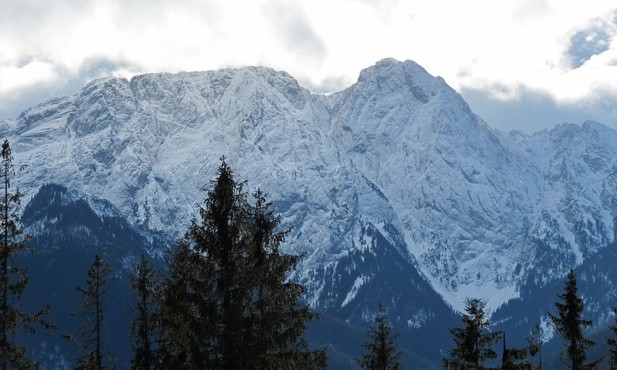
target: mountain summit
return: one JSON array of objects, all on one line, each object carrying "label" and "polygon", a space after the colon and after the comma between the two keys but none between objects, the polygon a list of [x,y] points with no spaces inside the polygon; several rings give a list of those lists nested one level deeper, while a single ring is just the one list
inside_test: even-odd
[{"label": "mountain summit", "polygon": [[[139,75],[131,79],[100,79],[87,84],[80,93],[46,102],[23,112],[16,121],[1,124],[2,134],[12,141],[17,163],[29,165],[15,180],[29,197],[43,184],[52,182],[113,204],[130,223],[145,233],[159,233],[175,239],[184,232],[213,177],[221,156],[225,156],[239,179],[249,179],[247,186],[265,190],[281,215],[283,225],[292,229],[284,249],[307,255],[296,277],[307,285],[312,306],[342,312],[349,317],[366,320],[365,304],[371,300],[367,292],[380,291],[389,278],[401,287],[437,291],[449,305],[460,310],[466,297],[484,297],[490,311],[519,295],[523,282],[533,281],[540,286],[567,273],[569,269],[584,262],[613,241],[617,198],[617,133],[597,123],[561,126],[529,136],[491,129],[442,78],[432,76],[415,62],[386,59],[362,71],[356,84],[329,96],[311,94],[287,73],[257,67],[201,72]],[[437,315],[418,302],[401,318],[410,328],[419,326]],[[385,279],[382,271],[396,265],[398,273]]]}]

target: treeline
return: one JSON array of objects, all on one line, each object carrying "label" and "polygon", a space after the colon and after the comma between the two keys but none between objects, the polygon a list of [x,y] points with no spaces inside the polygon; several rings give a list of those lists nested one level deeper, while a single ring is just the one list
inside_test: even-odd
[{"label": "treeline", "polygon": [[[301,302],[304,286],[286,280],[286,276],[300,262],[300,257],[280,253],[279,248],[287,233],[276,231],[279,221],[274,215],[271,206],[259,190],[254,193],[254,203],[250,202],[240,183],[234,180],[231,169],[223,162],[200,211],[200,220],[192,222],[182,240],[167,254],[164,274],[154,270],[144,255],[132,272],[131,285],[134,295],[131,310],[134,317],[131,333],[132,356],[130,367],[136,369],[278,369],[291,368],[322,369],[327,365],[324,351],[309,349],[308,343],[301,337],[307,323],[316,316]],[[84,355],[77,360],[77,368],[100,369],[112,366],[111,354],[106,352],[102,332],[105,317],[104,310],[110,299],[108,291],[111,269],[97,254],[88,273],[87,285],[77,288],[84,298],[80,310],[76,315],[84,318],[78,332],[65,337],[76,342]]]},{"label": "treeline", "polygon": [[[224,158],[199,213],[199,220],[191,223],[183,238],[166,254],[164,272],[154,270],[144,254],[131,272],[130,282],[134,298],[130,305],[132,316],[130,369],[324,369],[327,365],[325,350],[310,348],[302,336],[309,321],[318,317],[301,301],[306,287],[287,279],[303,257],[282,253],[279,248],[288,232],[279,230],[280,221],[262,192],[258,190],[250,196],[243,190],[243,183],[236,181]],[[27,251],[27,237],[21,234],[18,215],[19,191],[10,192],[13,170],[10,144],[5,140],[2,148],[1,177],[4,191],[0,206],[0,224],[2,235],[0,250],[0,369],[36,369],[41,365],[30,359],[27,346],[17,344],[18,333],[24,331],[32,333],[37,328],[52,329],[56,328],[45,319],[51,307],[47,305],[33,315],[22,311],[21,296],[29,282],[26,270],[14,265],[14,256]],[[76,369],[103,369],[116,367],[106,339],[106,311],[113,297],[110,286],[114,276],[110,265],[101,254],[96,254],[83,283],[77,286],[76,291],[82,298],[79,310],[71,315],[81,322],[76,332],[60,334],[64,339],[74,344],[81,355],[73,361]],[[374,327],[368,330],[370,342],[365,344],[367,353],[356,361],[363,367],[370,369],[383,368],[382,362],[398,364],[400,355],[395,352],[387,318],[381,308]],[[388,345],[386,357],[379,357],[384,344]]]},{"label": "treeline", "polygon": [[[492,323],[487,319],[482,300],[478,299],[471,299],[466,302],[465,312],[462,316],[463,327],[450,329],[455,344],[448,352],[448,356],[443,359],[443,368],[448,370],[489,369],[517,370],[546,369],[545,360],[542,356],[542,347],[544,343],[544,334],[540,324],[536,324],[526,339],[528,345],[523,348],[507,347],[506,332],[495,332],[490,330]],[[610,370],[617,369],[617,323],[609,327],[615,337],[605,339],[610,350],[606,358],[602,357],[589,361],[587,357],[588,349],[594,346],[595,342],[585,337],[584,330],[592,325],[591,321],[582,318],[584,303],[578,292],[575,272],[571,270],[568,275],[564,290],[555,303],[556,313],[547,313],[552,326],[565,342],[559,358],[564,367],[575,370],[584,370],[599,369],[604,360]],[[500,364],[496,366],[487,365],[491,360],[495,361],[498,356],[494,347],[501,341],[502,347]],[[617,308],[612,308],[615,313],[617,319]]]},{"label": "treeline", "polygon": [[[306,287],[288,279],[303,257],[281,253],[280,248],[289,231],[280,231],[280,220],[260,189],[249,196],[224,159],[199,211],[199,220],[192,221],[182,239],[166,254],[164,271],[155,271],[144,254],[132,270],[130,283],[133,292],[131,338],[132,357],[128,366],[132,369],[321,369],[328,367],[325,350],[311,348],[302,336],[308,323],[317,317],[302,300]],[[2,146],[0,169],[3,189],[0,206],[0,369],[37,369],[40,365],[28,357],[28,348],[17,343],[18,332],[55,328],[46,319],[51,307],[46,305],[32,315],[22,310],[21,294],[29,283],[27,271],[13,263],[14,256],[27,252],[27,237],[21,233],[17,211],[20,197],[19,191],[11,192],[11,178],[14,173],[10,144],[5,140]],[[468,300],[462,318],[463,327],[450,329],[454,344],[442,361],[443,369],[543,369],[542,349],[544,337],[539,323],[531,330],[524,348],[507,347],[505,332],[493,332],[481,299]],[[76,346],[81,355],[73,361],[76,369],[103,369],[116,367],[105,337],[105,312],[113,296],[110,286],[113,274],[110,265],[100,254],[96,254],[83,284],[75,288],[82,298],[79,311],[72,315],[81,322],[76,333],[62,333],[62,337]],[[583,335],[592,322],[581,317],[585,305],[578,294],[574,272],[570,271],[563,294],[558,296],[555,313],[549,313],[551,324],[566,342],[560,359],[566,367],[577,370],[596,369],[605,361],[611,369],[617,369],[617,324],[611,327],[615,338],[606,338],[610,349],[606,357],[587,361],[587,350],[595,344]],[[355,362],[364,369],[402,369],[401,354],[396,345],[396,337],[384,308],[380,305],[373,325],[366,330],[367,341],[362,344],[363,352]],[[501,360],[495,348],[501,340]]]}]

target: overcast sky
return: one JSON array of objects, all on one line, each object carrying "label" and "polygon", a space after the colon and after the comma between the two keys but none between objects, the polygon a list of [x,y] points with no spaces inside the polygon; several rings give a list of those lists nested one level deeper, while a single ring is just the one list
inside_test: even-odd
[{"label": "overcast sky", "polygon": [[581,123],[586,120],[597,120],[617,129],[617,3],[606,0],[567,1],[561,0],[434,0],[428,1],[392,0],[99,0],[0,0],[0,116],[14,118],[28,107],[49,98],[76,92],[90,79],[105,76],[129,77],[140,73],[203,70],[252,65],[262,65],[289,72],[304,86],[317,93],[338,91],[354,83],[360,71],[381,59],[389,57],[414,60],[434,75],[441,76],[467,99],[473,109],[492,126],[502,130],[517,129],[529,133],[564,122]]}]

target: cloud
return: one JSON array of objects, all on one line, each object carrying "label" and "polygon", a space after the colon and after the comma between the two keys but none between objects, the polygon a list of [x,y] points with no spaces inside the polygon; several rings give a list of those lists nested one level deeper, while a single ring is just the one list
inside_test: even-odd
[{"label": "cloud", "polygon": [[281,40],[285,49],[303,59],[314,63],[318,63],[326,57],[327,49],[325,43],[317,33],[301,7],[296,4],[283,4],[272,1],[263,5],[264,10],[267,15],[269,23],[273,25],[276,37]]},{"label": "cloud", "polygon": [[21,112],[25,108],[40,102],[39,98],[49,98],[49,96],[40,92],[55,88],[55,84],[63,73],[62,69],[50,62],[36,59],[29,59],[13,65],[8,65],[0,66],[0,116],[9,117],[14,117]]},{"label": "cloud", "polygon": [[542,116],[530,95],[557,109],[592,101],[600,117],[605,113],[596,96],[606,96],[617,87],[617,81],[606,77],[617,75],[617,39],[609,26],[617,24],[615,6],[604,0],[565,3],[561,0],[516,0],[509,2],[478,0],[470,3],[451,0],[418,3],[402,0],[319,0],[308,2],[297,0],[108,0],[104,1],[46,0],[0,0],[0,115],[14,116],[29,105],[60,94],[74,93],[89,79],[105,75],[129,77],[140,73],[214,69],[252,65],[262,65],[286,71],[314,92],[334,92],[353,84],[361,70],[386,57],[415,60],[433,74],[441,76],[457,90],[475,91],[482,96],[482,104],[508,109],[528,104]]},{"label": "cloud", "polygon": [[515,21],[520,22],[527,23],[531,19],[536,19],[541,18],[546,15],[550,8],[549,3],[545,0],[527,0],[525,1],[521,1],[519,5],[514,9],[512,16]]},{"label": "cloud", "polygon": [[556,101],[552,95],[545,91],[536,91],[519,86],[518,99],[504,100],[496,99],[488,90],[468,89],[461,90],[461,94],[475,113],[481,116],[490,126],[506,132],[514,129],[529,134],[545,129],[549,129],[558,124],[567,122],[579,124],[589,120],[596,121],[617,129],[617,91],[600,89],[589,99],[583,102],[567,103]]},{"label": "cloud", "polygon": [[0,69],[0,93],[4,93],[28,87],[38,83],[51,81],[57,78],[57,72],[55,66],[49,62],[35,59],[33,59],[14,65],[9,65]]},{"label": "cloud", "polygon": [[[616,25],[614,19],[598,18],[594,19],[584,28],[576,31],[570,38],[568,47],[565,55],[572,68],[578,68],[594,56],[601,54],[609,50],[612,41],[615,37],[616,33]],[[617,11],[615,15],[617,18]]]},{"label": "cloud", "polygon": [[[14,70],[14,67],[0,68],[0,113],[0,117],[9,117],[14,118],[27,109],[53,97],[70,95],[76,93],[89,81],[103,77],[130,77],[138,73],[138,66],[134,66],[122,60],[115,60],[104,58],[91,58],[84,61],[77,72],[70,72],[62,65],[34,60],[25,63],[22,68]],[[21,77],[22,73],[29,77]],[[11,79],[16,82],[11,84]],[[4,75],[9,76],[5,79]]]},{"label": "cloud", "polygon": [[318,94],[324,94],[336,92],[340,91],[350,86],[354,82],[349,80],[347,76],[340,75],[338,76],[328,76],[317,83],[315,83],[309,79],[298,79],[301,86],[302,86],[308,89],[312,92]]}]

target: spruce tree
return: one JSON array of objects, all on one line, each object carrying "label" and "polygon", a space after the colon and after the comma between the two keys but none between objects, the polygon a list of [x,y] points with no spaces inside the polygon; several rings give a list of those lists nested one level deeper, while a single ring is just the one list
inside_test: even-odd
[{"label": "spruce tree", "polygon": [[558,296],[560,301],[555,303],[557,311],[556,315],[549,313],[551,321],[556,330],[567,343],[565,351],[561,354],[561,361],[572,370],[594,369],[598,367],[601,359],[586,364],[587,356],[587,349],[595,345],[595,343],[584,336],[584,330],[592,324],[591,320],[586,320],[581,317],[584,307],[584,302],[578,295],[576,276],[572,269],[567,276],[567,280],[564,292]]},{"label": "spruce tree", "polygon": [[615,324],[608,326],[613,334],[613,337],[608,337],[606,338],[609,348],[608,365],[610,370],[617,370],[617,307],[612,307],[615,319]]},{"label": "spruce tree", "polygon": [[485,360],[495,359],[497,354],[492,347],[499,339],[499,333],[495,333],[487,332],[492,323],[486,318],[486,314],[484,310],[484,302],[480,299],[472,299],[467,301],[465,309],[466,313],[462,315],[463,328],[453,328],[449,330],[453,336],[455,343],[455,347],[449,350],[449,358],[444,358],[443,365],[445,369],[456,370],[463,370],[472,369],[476,370],[485,369],[484,364]]},{"label": "spruce tree", "polygon": [[110,295],[111,271],[110,265],[104,261],[101,255],[97,253],[91,266],[88,271],[86,284],[85,288],[79,285],[75,288],[85,297],[80,305],[81,310],[72,316],[84,317],[84,321],[80,324],[79,332],[67,338],[72,339],[77,337],[78,341],[78,347],[86,353],[77,360],[77,368],[98,370],[106,368],[104,358],[110,359],[114,356],[104,348],[106,341],[105,335],[106,333],[104,324],[105,316],[104,312],[111,299]]},{"label": "spruce tree", "polygon": [[133,352],[133,358],[131,361],[131,369],[147,370],[156,368],[156,355],[160,330],[159,303],[160,292],[161,288],[160,277],[150,266],[146,256],[142,255],[140,261],[134,268],[131,277],[131,283],[135,298],[132,307],[135,317],[132,324],[131,337],[131,344]]},{"label": "spruce tree", "polygon": [[542,370],[543,357],[542,356],[542,349],[544,342],[542,329],[539,324],[536,324],[530,334],[527,338],[529,355],[532,357],[538,357],[538,361],[533,368],[538,370]]},{"label": "spruce tree", "polygon": [[526,370],[531,369],[531,364],[529,360],[530,353],[528,348],[521,348],[507,347],[506,342],[506,332],[497,332],[502,334],[503,347],[502,350],[502,359],[501,363],[500,370]]},{"label": "spruce tree", "polygon": [[232,369],[258,369],[325,368],[325,354],[321,351],[310,351],[306,342],[300,338],[308,321],[315,316],[300,301],[305,290],[303,286],[287,280],[287,276],[300,261],[300,257],[281,253],[279,248],[287,232],[277,232],[279,221],[261,192],[255,192],[255,205],[250,204],[242,183],[237,183],[227,163],[223,160],[206,198],[204,207],[199,209],[200,222],[193,221],[177,249],[168,256],[169,278],[165,281],[161,312],[163,338],[160,357],[164,367]]},{"label": "spruce tree", "polygon": [[379,310],[377,315],[374,320],[375,326],[367,329],[366,334],[371,340],[362,344],[362,346],[367,352],[357,361],[363,369],[374,370],[398,370],[403,369],[400,359],[402,353],[397,350],[394,340],[398,337],[398,334],[392,334],[392,329],[388,317],[381,304],[379,304]]},{"label": "spruce tree", "polygon": [[259,189],[252,194],[256,205],[249,208],[248,229],[250,233],[246,258],[248,263],[246,271],[240,284],[248,287],[246,319],[252,326],[246,326],[250,345],[246,349],[247,365],[258,369],[284,369],[291,368],[320,369],[326,367],[326,357],[324,351],[309,351],[307,342],[301,336],[310,320],[317,318],[306,305],[301,305],[300,302],[305,290],[303,285],[288,281],[287,276],[301,262],[301,256],[281,253],[279,247],[284,241],[288,231],[276,232],[281,220],[275,215],[272,204],[266,200],[265,196]]},{"label": "spruce tree", "polygon": [[5,140],[2,146],[0,172],[3,188],[2,199],[0,203],[0,229],[2,233],[2,240],[0,246],[0,370],[5,370],[9,368],[27,369],[36,367],[35,363],[27,358],[27,347],[19,345],[16,341],[18,329],[22,328],[31,334],[34,330],[34,325],[39,324],[46,328],[52,328],[51,324],[47,323],[44,319],[49,310],[49,306],[32,315],[21,310],[21,300],[22,294],[29,282],[27,270],[14,264],[14,256],[28,251],[26,244],[26,238],[19,228],[19,219],[16,210],[20,202],[20,191],[11,192],[11,177],[14,173],[12,162],[13,158],[8,140]]},{"label": "spruce tree", "polygon": [[162,368],[171,368],[198,369],[202,368],[215,369],[216,356],[214,351],[215,347],[216,325],[216,306],[213,294],[214,287],[208,277],[214,271],[209,271],[212,266],[201,262],[203,257],[191,249],[190,245],[186,240],[182,240],[175,251],[169,255],[167,260],[169,277],[164,281],[161,305],[161,323],[162,339],[158,359]]}]

